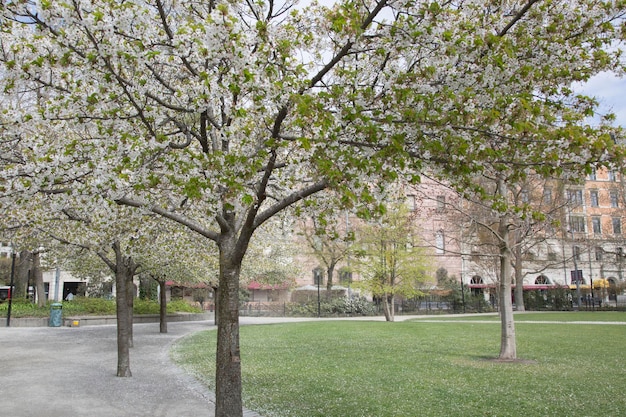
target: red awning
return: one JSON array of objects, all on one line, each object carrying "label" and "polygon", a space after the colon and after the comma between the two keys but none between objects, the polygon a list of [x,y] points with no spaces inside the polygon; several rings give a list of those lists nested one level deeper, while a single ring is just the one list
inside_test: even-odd
[{"label": "red awning", "polygon": [[256,281],[253,281],[248,284],[247,289],[252,290],[285,290],[289,288],[289,283],[285,282],[278,284],[266,284],[260,283]]}]

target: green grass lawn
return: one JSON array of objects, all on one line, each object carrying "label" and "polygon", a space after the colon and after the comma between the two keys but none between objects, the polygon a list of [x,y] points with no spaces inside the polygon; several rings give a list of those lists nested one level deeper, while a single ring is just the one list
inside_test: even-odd
[{"label": "green grass lawn", "polygon": [[[532,321],[546,321],[569,322],[626,322],[626,312],[620,311],[585,311],[577,312],[572,311],[568,312],[533,312],[515,313],[515,322]],[[497,313],[484,313],[486,314],[467,315],[448,315],[426,316],[421,317],[413,320],[436,321],[498,321],[499,317]]]},{"label": "green grass lawn", "polygon": [[[245,406],[267,417],[308,417],[463,416],[626,416],[626,368],[624,364],[626,345],[626,325],[548,324],[526,323],[520,320],[516,326],[518,356],[528,361],[521,363],[499,363],[488,360],[496,357],[499,351],[500,329],[497,323],[464,323],[327,321],[272,325],[247,326],[241,327],[242,367]],[[172,352],[174,359],[213,388],[215,339],[216,332],[208,331],[191,336],[176,344]],[[550,320],[551,315],[538,314],[535,320]]]}]

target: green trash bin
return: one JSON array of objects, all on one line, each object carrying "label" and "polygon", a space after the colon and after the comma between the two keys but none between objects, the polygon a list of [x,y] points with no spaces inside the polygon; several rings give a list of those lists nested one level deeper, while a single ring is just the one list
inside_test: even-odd
[{"label": "green trash bin", "polygon": [[62,325],[62,304],[60,303],[52,303],[51,306],[49,322],[49,326],[52,327],[61,327]]}]

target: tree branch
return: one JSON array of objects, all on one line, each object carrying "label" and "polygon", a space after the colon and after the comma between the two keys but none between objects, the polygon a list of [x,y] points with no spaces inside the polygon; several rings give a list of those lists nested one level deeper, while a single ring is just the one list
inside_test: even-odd
[{"label": "tree branch", "polygon": [[156,205],[131,199],[126,197],[115,200],[116,204],[131,207],[142,208],[178,223],[199,234],[204,237],[217,242],[219,235],[212,231],[208,230],[184,216],[169,211]]},{"label": "tree branch", "polygon": [[498,33],[498,36],[501,37],[505,36],[510,29],[520,20],[523,18],[523,17],[533,5],[539,1],[540,0],[530,0],[514,17],[507,25],[507,26]]},{"label": "tree branch", "polygon": [[[329,63],[324,66],[311,80],[309,84],[309,88],[313,87],[322,80],[323,77],[335,67],[337,63],[341,61],[349,52],[354,44],[354,41],[348,41],[332,59]],[[368,28],[378,14],[387,4],[387,0],[382,0],[377,3],[375,8],[370,12],[361,25],[360,29],[364,30]]]},{"label": "tree branch", "polygon": [[254,228],[258,228],[262,224],[280,211],[316,193],[328,188],[329,184],[328,180],[323,179],[306,188],[297,191],[278,202],[262,212],[256,217],[254,224]]}]

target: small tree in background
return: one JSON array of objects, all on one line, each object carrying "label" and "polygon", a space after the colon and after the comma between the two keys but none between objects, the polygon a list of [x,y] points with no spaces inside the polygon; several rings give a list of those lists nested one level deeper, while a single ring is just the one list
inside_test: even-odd
[{"label": "small tree in background", "polygon": [[[326,297],[331,298],[333,285],[339,280],[335,281],[336,269],[339,264],[350,257],[353,250],[354,233],[350,225],[350,212],[336,209],[340,204],[330,202],[337,196],[326,195],[324,199],[317,198],[307,201],[301,214],[307,216],[300,219],[298,231],[303,240],[302,246],[311,253],[325,270],[326,278]],[[342,270],[337,272],[350,272],[345,265]]]},{"label": "small tree in background", "polygon": [[427,280],[429,267],[426,261],[426,256],[415,240],[417,235],[413,220],[405,206],[400,205],[392,208],[375,223],[370,223],[360,227],[356,241],[358,269],[362,279],[357,285],[372,294],[375,299],[380,299],[383,305],[386,321],[394,321],[396,296],[400,296],[410,298],[421,294],[419,284]]}]

